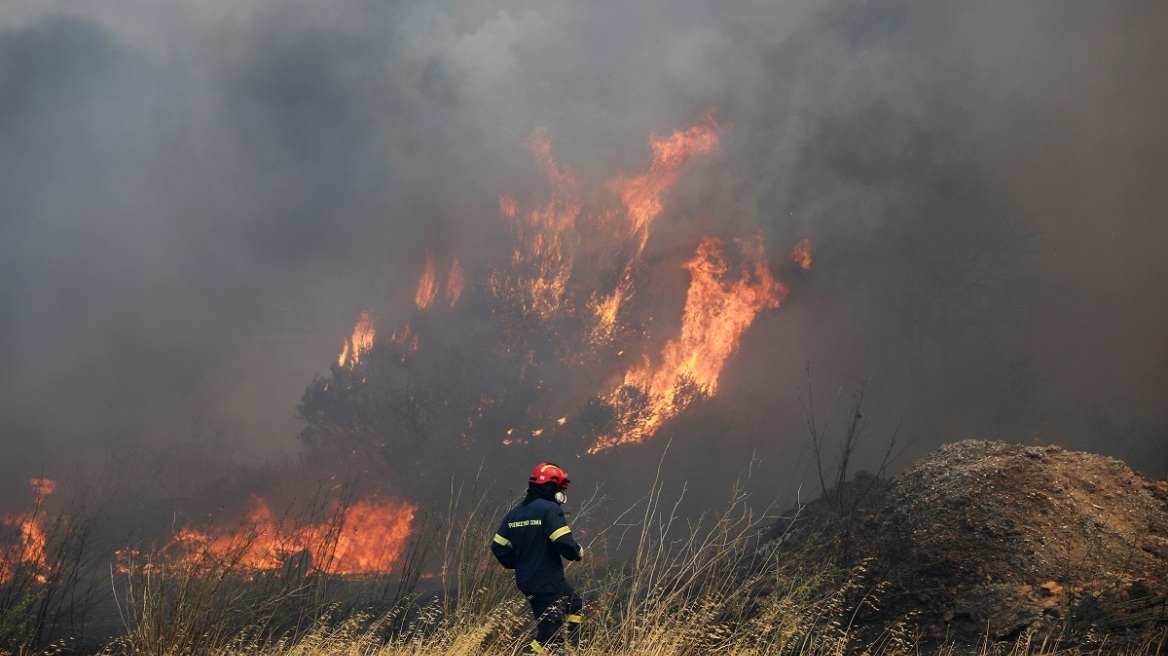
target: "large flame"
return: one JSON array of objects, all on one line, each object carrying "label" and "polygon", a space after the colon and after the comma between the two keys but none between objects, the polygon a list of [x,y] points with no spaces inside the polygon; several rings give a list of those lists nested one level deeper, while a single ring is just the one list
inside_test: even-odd
[{"label": "large flame", "polygon": [[31,579],[42,583],[46,581],[50,565],[47,560],[47,513],[42,507],[44,499],[56,490],[56,482],[45,478],[33,478],[29,482],[34,495],[33,507],[27,512],[0,517],[0,525],[17,528],[19,533],[14,543],[0,546],[0,583],[7,583],[13,580],[18,571],[28,573]]},{"label": "large flame", "polygon": [[241,572],[295,569],[299,573],[321,572],[334,575],[364,575],[390,572],[405,548],[416,506],[399,499],[373,497],[335,508],[333,518],[317,523],[302,523],[276,515],[263,497],[253,496],[245,522],[233,531],[221,527],[208,529],[184,527],[163,551],[171,560],[162,566],[171,567],[229,566]]},{"label": "large flame", "polygon": [[761,238],[740,243],[745,261],[736,276],[732,275],[720,241],[707,236],[699,246],[694,257],[684,265],[691,275],[679,337],[668,342],[656,364],[647,362],[628,371],[621,385],[607,396],[617,411],[619,432],[599,438],[589,451],[594,453],[620,444],[640,441],[651,435],[666,421],[676,416],[697,398],[712,396],[717,392],[718,379],[727,358],[736,351],[741,336],[762,310],[778,307],[789,288],[771,275],[765,260]]}]

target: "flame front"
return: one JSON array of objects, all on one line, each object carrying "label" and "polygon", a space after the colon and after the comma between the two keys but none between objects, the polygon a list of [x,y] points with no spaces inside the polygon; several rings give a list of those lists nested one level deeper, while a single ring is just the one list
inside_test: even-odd
[{"label": "flame front", "polygon": [[162,552],[170,558],[165,567],[201,567],[211,563],[232,565],[242,571],[286,570],[295,569],[301,573],[320,572],[333,575],[364,575],[390,572],[405,547],[417,506],[401,500],[372,497],[337,509],[329,521],[318,523],[296,523],[278,517],[263,498],[254,495],[246,522],[237,530],[183,528]]}]

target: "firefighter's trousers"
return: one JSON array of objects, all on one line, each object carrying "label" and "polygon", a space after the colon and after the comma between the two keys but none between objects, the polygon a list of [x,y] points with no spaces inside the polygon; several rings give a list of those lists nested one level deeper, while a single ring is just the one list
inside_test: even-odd
[{"label": "firefighter's trousers", "polygon": [[533,594],[528,597],[534,617],[537,623],[536,638],[525,651],[538,654],[543,653],[553,644],[566,642],[575,645],[578,641],[583,603],[581,596],[565,583],[564,588],[560,593]]}]

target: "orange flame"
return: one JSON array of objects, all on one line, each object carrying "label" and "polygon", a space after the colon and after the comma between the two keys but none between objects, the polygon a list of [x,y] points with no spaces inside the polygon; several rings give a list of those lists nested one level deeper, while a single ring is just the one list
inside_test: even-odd
[{"label": "orange flame", "polygon": [[713,151],[718,145],[717,124],[708,116],[706,125],[695,125],[684,131],[675,131],[670,137],[662,139],[651,138],[650,144],[654,154],[651,166],[644,174],[631,178],[620,178],[610,183],[610,187],[619,195],[627,210],[630,234],[636,241],[636,254],[641,254],[648,239],[650,226],[662,209],[662,199],[666,191],[673,186],[679,173],[679,168],[694,156]]},{"label": "orange flame", "polygon": [[263,498],[254,495],[246,523],[237,531],[218,529],[202,531],[188,527],[181,530],[162,552],[175,555],[175,561],[166,566],[206,566],[212,563],[232,565],[243,571],[279,570],[294,567],[305,573],[316,571],[334,575],[364,575],[390,572],[405,547],[417,507],[402,500],[373,497],[336,510],[333,520],[317,524],[289,525],[290,521],[277,517]]},{"label": "orange flame", "polygon": [[719,145],[718,126],[710,116],[705,124],[694,125],[683,131],[677,130],[668,138],[650,138],[650,145],[653,151],[652,163],[646,173],[630,178],[618,178],[609,183],[609,187],[618,194],[625,208],[626,235],[632,244],[632,253],[614,291],[606,297],[594,296],[590,304],[595,323],[592,333],[593,343],[605,343],[612,340],[622,305],[633,295],[633,266],[648,242],[651,225],[662,210],[664,196],[675,184],[682,166],[695,156],[714,151]]},{"label": "orange flame", "polygon": [[372,349],[375,333],[373,316],[371,310],[366,310],[361,313],[359,320],[354,327],[352,338],[344,343],[343,349],[338,360],[338,365],[343,367],[347,365],[351,367],[359,363],[361,356]]},{"label": "orange flame", "polygon": [[520,220],[517,203],[508,196],[500,196],[500,214],[511,222],[516,242],[512,255],[515,279],[492,276],[492,284],[496,294],[515,303],[524,314],[535,314],[546,320],[561,308],[561,303],[573,265],[574,255],[569,242],[581,207],[575,196],[575,182],[570,172],[560,167],[551,155],[551,142],[540,129],[528,142],[541,171],[551,184],[553,192],[547,202],[529,212],[527,216]]},{"label": "orange flame", "polygon": [[648,363],[627,372],[622,385],[608,395],[608,399],[617,410],[620,433],[599,438],[589,452],[594,453],[625,443],[639,442],[650,436],[666,421],[676,416],[697,399],[715,394],[719,376],[726,360],[737,348],[740,338],[761,310],[778,307],[788,291],[787,285],[772,276],[765,261],[761,238],[740,242],[746,262],[742,265],[737,281],[728,280],[729,268],[719,240],[707,236],[700,244],[694,257],[684,265],[691,275],[691,283],[685,304],[680,337],[665,344],[658,366]]},{"label": "orange flame", "polygon": [[419,341],[418,335],[412,331],[408,323],[400,334],[395,330],[387,341],[390,343],[398,345],[405,352],[412,352],[417,350]]},{"label": "orange flame", "polygon": [[14,579],[18,570],[25,568],[35,580],[42,583],[46,582],[49,565],[46,558],[47,542],[47,533],[45,528],[47,513],[41,508],[43,500],[56,490],[56,482],[45,478],[33,478],[29,482],[35,498],[33,507],[30,511],[16,515],[0,517],[0,524],[19,528],[19,538],[17,543],[0,547],[0,583],[6,583]]},{"label": "orange flame", "polygon": [[433,302],[437,294],[438,287],[436,279],[436,269],[433,254],[431,250],[427,247],[426,252],[426,263],[424,271],[419,283],[415,297],[416,304],[419,309],[424,309],[430,306]]},{"label": "orange flame", "polygon": [[591,332],[591,342],[595,344],[606,344],[613,341],[623,303],[630,294],[632,287],[631,271],[627,266],[625,272],[621,279],[620,283],[610,296],[602,296],[594,294],[588,308],[592,310],[594,322]]},{"label": "orange flame", "polygon": [[804,269],[809,269],[812,263],[812,242],[808,239],[803,239],[796,244],[789,255],[789,259],[797,264]]}]

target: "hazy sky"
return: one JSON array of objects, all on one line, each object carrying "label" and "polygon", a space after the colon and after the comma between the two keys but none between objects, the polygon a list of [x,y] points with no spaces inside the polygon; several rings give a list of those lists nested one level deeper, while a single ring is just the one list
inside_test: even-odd
[{"label": "hazy sky", "polygon": [[0,423],[5,495],[23,495],[28,475],[68,476],[73,467],[133,456],[170,485],[198,484],[190,462],[254,463],[297,453],[295,405],[312,376],[326,372],[361,310],[372,307],[387,323],[408,316],[426,245],[476,271],[507,252],[497,196],[536,190],[542,182],[523,143],[538,128],[546,129],[558,159],[595,184],[648,166],[648,139],[695,123],[713,109],[725,127],[721,151],[687,174],[669,201],[648,250],[662,258],[688,250],[702,233],[763,237],[774,254],[808,236],[816,245],[816,264],[779,309],[760,318],[728,368],[719,401],[676,431],[684,476],[702,475],[701,452],[724,448],[733,460],[759,452],[792,469],[806,465],[806,436],[799,410],[809,364],[817,403],[868,380],[865,407],[877,443],[901,424],[902,466],[941,443],[972,437],[1061,444],[1122,457],[1151,475],[1168,474],[1168,54],[1163,45],[1168,5],[1142,2],[668,1],[117,0],[7,0],[0,9]]}]

